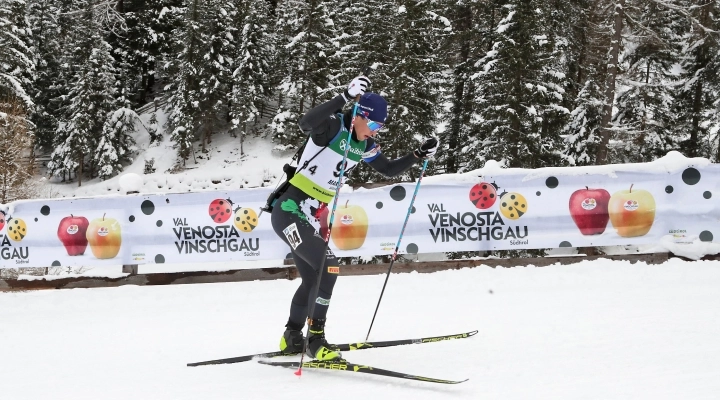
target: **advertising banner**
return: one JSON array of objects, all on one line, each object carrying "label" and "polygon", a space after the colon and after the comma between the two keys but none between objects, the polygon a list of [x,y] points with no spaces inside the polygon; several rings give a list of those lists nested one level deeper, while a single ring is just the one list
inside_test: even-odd
[{"label": "advertising banner", "polygon": [[[411,213],[398,253],[419,253],[650,244],[670,239],[675,243],[718,242],[720,215],[720,166],[683,158],[684,163],[655,163],[573,168],[519,169],[483,169],[460,175],[425,177],[413,207],[408,209],[415,187],[414,183],[397,184],[373,189],[341,190],[329,247],[340,257],[390,254],[394,251],[406,213]],[[4,268],[22,266],[93,266],[156,263],[200,263],[287,258],[290,248],[273,232],[269,214],[259,212],[272,189],[260,188],[223,192],[112,196],[72,199],[22,201],[9,204],[4,218],[0,218],[0,265]]]}]

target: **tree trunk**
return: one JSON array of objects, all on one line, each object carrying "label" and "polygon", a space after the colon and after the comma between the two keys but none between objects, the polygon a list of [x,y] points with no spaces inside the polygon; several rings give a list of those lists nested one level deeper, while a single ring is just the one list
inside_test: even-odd
[{"label": "tree trunk", "polygon": [[614,8],[614,19],[613,30],[609,53],[609,57],[606,74],[604,103],[600,131],[600,142],[598,145],[596,156],[596,165],[602,165],[607,164],[608,160],[608,146],[611,133],[610,126],[615,95],[615,88],[618,71],[618,61],[621,44],[624,15],[625,0],[616,0]]},{"label": "tree trunk", "polygon": [[247,123],[246,121],[243,125],[243,130],[244,131],[240,132],[240,154],[241,156],[244,154],[244,150],[243,146],[244,142],[244,135],[246,131],[247,133]]},{"label": "tree trunk", "polygon": [[[692,124],[690,132],[690,137],[685,148],[686,152],[685,156],[690,157],[695,157],[699,156],[699,143],[701,116],[703,105],[703,90],[704,76],[700,75],[696,81],[693,95],[692,106]],[[704,44],[699,45],[697,59],[699,68],[705,69],[709,63],[709,59],[707,49],[709,37],[708,33],[699,29],[699,34],[703,39]],[[703,26],[710,26],[710,22],[709,13],[711,9],[711,2],[707,2],[702,8],[700,12],[699,21]]]},{"label": "tree trunk", "polygon": [[81,154],[78,159],[78,163],[79,163],[76,174],[78,181],[78,187],[80,187],[82,182],[83,166],[83,157]]},{"label": "tree trunk", "polygon": [[[521,123],[517,112],[509,114],[510,124],[510,131],[507,136],[509,144],[507,156],[509,159],[508,167],[513,168],[521,168],[530,167],[524,164],[524,159],[526,155],[522,155],[519,150],[524,138],[521,137]],[[522,80],[522,71],[515,69],[513,79],[512,89],[515,93],[510,97],[514,99],[510,102],[509,106],[515,110],[519,110],[520,99],[523,99],[522,88],[523,83]]]},{"label": "tree trunk", "polygon": [[466,5],[460,5],[457,9],[456,31],[461,42],[459,55],[456,61],[458,66],[455,71],[455,84],[451,125],[447,139],[448,143],[448,149],[446,161],[446,173],[456,173],[459,168],[458,151],[459,141],[467,112],[466,104],[468,103],[466,86],[467,80],[467,63],[469,62],[470,46],[470,42],[467,33],[472,27],[472,10]]}]

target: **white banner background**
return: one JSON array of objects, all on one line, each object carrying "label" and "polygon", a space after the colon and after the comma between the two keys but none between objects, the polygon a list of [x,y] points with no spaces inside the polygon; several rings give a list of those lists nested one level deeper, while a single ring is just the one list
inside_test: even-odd
[{"label": "white banner background", "polygon": [[[683,159],[679,161],[599,167],[551,168],[535,170],[487,168],[462,175],[447,175],[424,178],[400,246],[400,253],[415,253],[649,244],[669,235],[675,243],[688,243],[698,239],[707,243],[720,241],[720,166],[710,164],[704,159]],[[271,189],[264,188],[222,192],[116,196],[75,199],[22,201],[10,204],[0,235],[1,267],[36,266],[93,266],[154,263],[201,263],[285,258],[290,249],[275,235],[270,224],[270,215],[264,212],[252,230],[240,222],[258,215]],[[337,256],[381,255],[393,253],[415,186],[414,182],[373,189],[343,190],[340,195],[331,245]],[[655,201],[655,216],[645,224],[651,225],[646,234],[624,238],[610,221],[601,234],[584,235],[571,216],[571,204],[576,213],[582,213],[584,200],[599,196],[589,195],[583,189],[603,189],[616,198],[632,187],[632,195],[625,194],[619,212],[634,216],[650,203],[649,196]],[[120,250],[116,256],[99,260],[89,245],[82,255],[70,256],[60,237],[73,228],[58,229],[62,219],[71,215],[89,220],[115,219],[120,230]],[[495,202],[473,202],[484,183],[488,188],[497,185]],[[212,218],[209,208],[230,199],[232,216]],[[519,218],[508,209],[503,212],[502,203],[509,203],[511,195],[527,208]],[[363,231],[367,225],[365,239],[348,239],[348,228]],[[571,196],[579,190],[581,195],[571,203]],[[592,201],[586,201],[585,208],[592,209]]]}]

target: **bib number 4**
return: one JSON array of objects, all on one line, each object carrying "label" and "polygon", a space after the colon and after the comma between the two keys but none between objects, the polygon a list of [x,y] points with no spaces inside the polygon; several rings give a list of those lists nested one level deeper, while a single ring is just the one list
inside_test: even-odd
[{"label": "bib number 4", "polygon": [[[333,175],[336,179],[340,176],[340,172],[343,167],[343,162],[341,161],[339,162],[338,162],[335,168],[335,171],[333,171]],[[314,165],[306,169],[309,171],[310,175],[315,175],[319,167],[318,165]],[[349,173],[355,166],[354,164],[354,166],[350,168],[345,170],[344,175],[346,177]],[[345,161],[345,168],[347,168],[347,161]]]},{"label": "bib number 4", "polygon": [[343,161],[341,161],[336,165],[336,169],[333,173],[334,177],[336,177],[336,178],[340,177],[340,173],[341,169],[346,168],[344,172],[344,176],[347,177],[347,176],[351,170],[355,167],[355,165],[347,170],[347,162],[346,160],[343,166]]}]

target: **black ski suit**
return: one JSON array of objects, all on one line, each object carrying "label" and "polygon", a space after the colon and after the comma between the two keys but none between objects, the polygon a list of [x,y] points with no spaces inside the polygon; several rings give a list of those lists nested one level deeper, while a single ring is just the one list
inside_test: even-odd
[{"label": "black ski suit", "polygon": [[[271,216],[272,225],[275,231],[291,248],[291,252],[302,281],[292,299],[287,327],[300,330],[308,317],[315,319],[325,319],[334,287],[339,271],[337,258],[328,247],[324,264],[320,265],[326,245],[324,240],[325,226],[319,222],[318,214],[328,205],[317,199],[321,198],[328,202],[327,197],[318,196],[305,186],[294,184],[292,179],[288,190],[279,197]],[[352,117],[349,112],[343,115],[334,113],[345,105],[345,99],[340,95],[309,110],[299,122],[301,128],[310,138],[315,146],[306,146],[301,160],[315,154],[304,154],[310,151],[316,154],[321,150],[326,158],[333,150],[328,147],[341,135],[346,139]],[[411,153],[398,159],[390,160],[380,153],[379,148],[372,137],[365,140],[363,160],[384,176],[396,176],[408,169],[420,160]],[[319,268],[324,268],[317,298],[310,299],[317,277]],[[336,163],[330,165],[316,165],[314,169],[323,168],[337,169]],[[316,301],[313,316],[308,315],[310,301]],[[353,132],[353,139],[357,145],[357,139]]]}]

